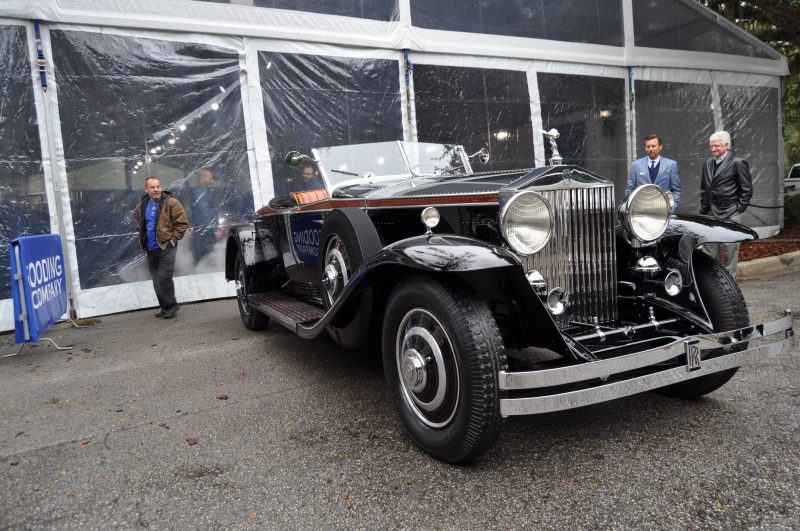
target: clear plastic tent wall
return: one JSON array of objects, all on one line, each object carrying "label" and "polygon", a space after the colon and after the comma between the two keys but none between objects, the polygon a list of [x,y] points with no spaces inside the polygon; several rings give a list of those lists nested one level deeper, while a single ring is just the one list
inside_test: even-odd
[{"label": "clear plastic tent wall", "polygon": [[0,119],[0,299],[5,299],[2,305],[3,329],[9,329],[8,323],[11,317],[11,284],[9,250],[9,242],[17,237],[51,232],[50,217],[43,168],[42,154],[32,80],[30,57],[29,39],[24,25],[0,25]]},{"label": "clear plastic tent wall", "polygon": [[[275,196],[290,192],[298,176],[282,163],[287,150],[309,151],[312,147],[400,139],[463,144],[470,153],[488,146],[493,170],[542,166],[552,153],[539,131],[555,127],[561,132],[560,151],[567,162],[582,165],[613,181],[621,201],[630,161],[643,156],[643,136],[655,132],[665,139],[664,155],[677,160],[684,190],[681,213],[697,213],[700,167],[708,155],[708,135],[724,127],[732,133],[736,153],[749,159],[754,178],[754,205],[777,206],[782,203],[781,76],[787,74],[786,59],[691,0],[468,1],[380,0],[207,0],[71,0],[68,10],[63,2],[7,0],[0,9],[0,87],[5,98],[0,106],[0,251],[7,257],[8,240],[20,235],[57,231],[64,240],[73,308],[80,318],[156,305],[137,237],[132,212],[143,191],[144,178],[155,174],[188,210],[193,229],[180,244],[175,284],[180,302],[233,295],[223,276],[225,231]],[[743,221],[765,235],[779,230],[781,210],[750,207]],[[0,261],[0,329],[12,328],[7,259]],[[48,89],[43,91],[35,59],[34,20],[40,20]],[[203,171],[212,173],[214,185],[206,189],[198,178]]]},{"label": "clear plastic tent wall", "polygon": [[[58,89],[58,103],[70,207],[81,290],[149,279],[145,258],[138,243],[132,208],[143,195],[144,181],[147,176],[158,176],[164,188],[180,199],[187,211],[192,230],[179,245],[175,276],[223,270],[225,242],[218,219],[242,220],[253,208],[240,89],[238,51],[217,46],[92,32],[52,30],[50,40]],[[205,189],[197,178],[201,171],[211,171],[216,185]],[[215,211],[213,223],[206,218],[209,203]]]}]

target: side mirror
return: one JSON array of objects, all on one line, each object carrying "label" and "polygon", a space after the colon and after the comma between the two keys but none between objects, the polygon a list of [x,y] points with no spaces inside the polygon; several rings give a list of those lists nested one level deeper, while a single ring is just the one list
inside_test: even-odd
[{"label": "side mirror", "polygon": [[303,164],[303,160],[309,158],[305,155],[304,155],[297,151],[291,151],[286,154],[285,159],[285,164],[291,168],[295,168],[299,167]]}]

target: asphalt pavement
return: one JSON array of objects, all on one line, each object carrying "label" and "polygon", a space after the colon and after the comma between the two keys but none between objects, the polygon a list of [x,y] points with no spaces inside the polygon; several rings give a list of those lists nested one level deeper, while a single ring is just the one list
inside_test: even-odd
[{"label": "asphalt pavement", "polygon": [[[800,520],[800,358],[797,352],[744,368],[724,387],[701,400],[681,401],[650,393],[571,411],[507,419],[498,443],[475,465],[450,467],[427,456],[406,436],[387,396],[379,356],[341,351],[328,337],[304,341],[276,324],[259,334],[243,328],[233,299],[184,305],[175,320],[155,319],[155,309],[105,316],[89,328],[75,329],[68,322],[55,325],[46,335],[72,349],[61,353],[46,344],[25,348],[20,356],[0,360],[0,529],[182,529],[519,528],[796,529]],[[799,271],[741,283],[753,322],[776,318],[784,307],[798,309]],[[0,354],[16,352],[12,334],[0,335]]]}]

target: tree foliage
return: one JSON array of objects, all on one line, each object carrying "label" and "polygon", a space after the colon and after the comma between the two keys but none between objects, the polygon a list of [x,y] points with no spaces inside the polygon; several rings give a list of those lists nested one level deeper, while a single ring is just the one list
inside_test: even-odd
[{"label": "tree foliage", "polygon": [[759,2],[722,0],[697,0],[702,4],[728,19],[764,42],[787,58],[790,72],[785,84],[784,104],[784,140],[787,171],[793,163],[800,162],[800,0],[759,0]]}]

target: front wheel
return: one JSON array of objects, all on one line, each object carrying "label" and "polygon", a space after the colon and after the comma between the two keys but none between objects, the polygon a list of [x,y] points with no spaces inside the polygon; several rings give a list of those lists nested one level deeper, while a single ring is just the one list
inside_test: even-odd
[{"label": "front wheel", "polygon": [[500,427],[498,372],[506,368],[505,350],[495,321],[485,302],[460,285],[442,282],[426,277],[412,277],[402,281],[393,291],[386,307],[382,342],[384,369],[389,391],[404,427],[417,445],[436,458],[449,463],[472,461],[486,451],[495,441]]},{"label": "front wheel", "polygon": [[[724,267],[705,253],[695,253],[693,260],[694,274],[699,292],[713,326],[714,331],[719,332],[732,330],[749,326],[749,314],[745,300],[736,282]],[[675,384],[659,390],[662,394],[679,398],[695,398],[714,391],[729,381],[739,368],[733,368]],[[742,344],[737,347],[738,351],[746,348],[746,344]]]}]

